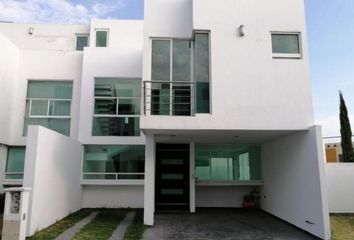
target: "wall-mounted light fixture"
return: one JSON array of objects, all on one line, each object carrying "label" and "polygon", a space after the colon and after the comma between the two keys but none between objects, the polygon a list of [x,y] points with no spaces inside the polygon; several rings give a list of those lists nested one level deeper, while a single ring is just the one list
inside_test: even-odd
[{"label": "wall-mounted light fixture", "polygon": [[28,31],[29,35],[32,35],[34,30],[33,27],[30,27]]},{"label": "wall-mounted light fixture", "polygon": [[245,26],[244,25],[240,25],[238,29],[238,32],[240,37],[244,37],[245,35]]}]

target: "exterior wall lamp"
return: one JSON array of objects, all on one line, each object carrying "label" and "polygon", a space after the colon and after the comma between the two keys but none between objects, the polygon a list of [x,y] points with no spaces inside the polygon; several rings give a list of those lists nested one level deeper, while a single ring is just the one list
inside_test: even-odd
[{"label": "exterior wall lamp", "polygon": [[33,27],[30,27],[28,31],[29,35],[32,35],[34,30]]},{"label": "exterior wall lamp", "polygon": [[240,37],[244,37],[245,35],[245,26],[244,25],[240,25],[238,29],[238,32]]}]

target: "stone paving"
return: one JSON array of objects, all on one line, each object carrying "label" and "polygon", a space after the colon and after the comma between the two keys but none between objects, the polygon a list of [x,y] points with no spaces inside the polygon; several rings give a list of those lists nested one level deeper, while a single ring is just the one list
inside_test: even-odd
[{"label": "stone paving", "polygon": [[221,239],[230,240],[313,240],[319,239],[285,222],[262,211],[254,210],[230,209],[198,209],[196,214],[180,213],[181,214],[173,213],[155,214],[155,223],[154,227],[146,228],[143,239],[148,240],[217,240]]},{"label": "stone paving", "polygon": [[124,235],[127,229],[132,223],[134,219],[136,212],[128,212],[125,217],[121,222],[113,233],[109,240],[122,240],[124,239]]}]

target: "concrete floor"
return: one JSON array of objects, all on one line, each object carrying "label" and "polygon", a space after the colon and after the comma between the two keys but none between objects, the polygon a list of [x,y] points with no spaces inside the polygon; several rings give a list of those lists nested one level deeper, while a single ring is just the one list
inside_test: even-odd
[{"label": "concrete floor", "polygon": [[287,223],[264,212],[255,210],[229,209],[198,209],[196,214],[178,213],[165,213],[155,214],[155,225],[145,230],[143,240],[150,240],[167,239],[176,240],[210,240],[226,239],[229,240],[274,240],[311,240],[318,239]]}]

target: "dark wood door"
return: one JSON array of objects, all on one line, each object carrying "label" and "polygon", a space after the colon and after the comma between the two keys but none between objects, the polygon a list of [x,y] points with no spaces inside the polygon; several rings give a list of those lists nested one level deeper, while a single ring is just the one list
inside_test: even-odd
[{"label": "dark wood door", "polygon": [[189,144],[156,144],[156,177],[155,182],[156,186],[155,193],[155,199],[156,209],[189,209]]}]

